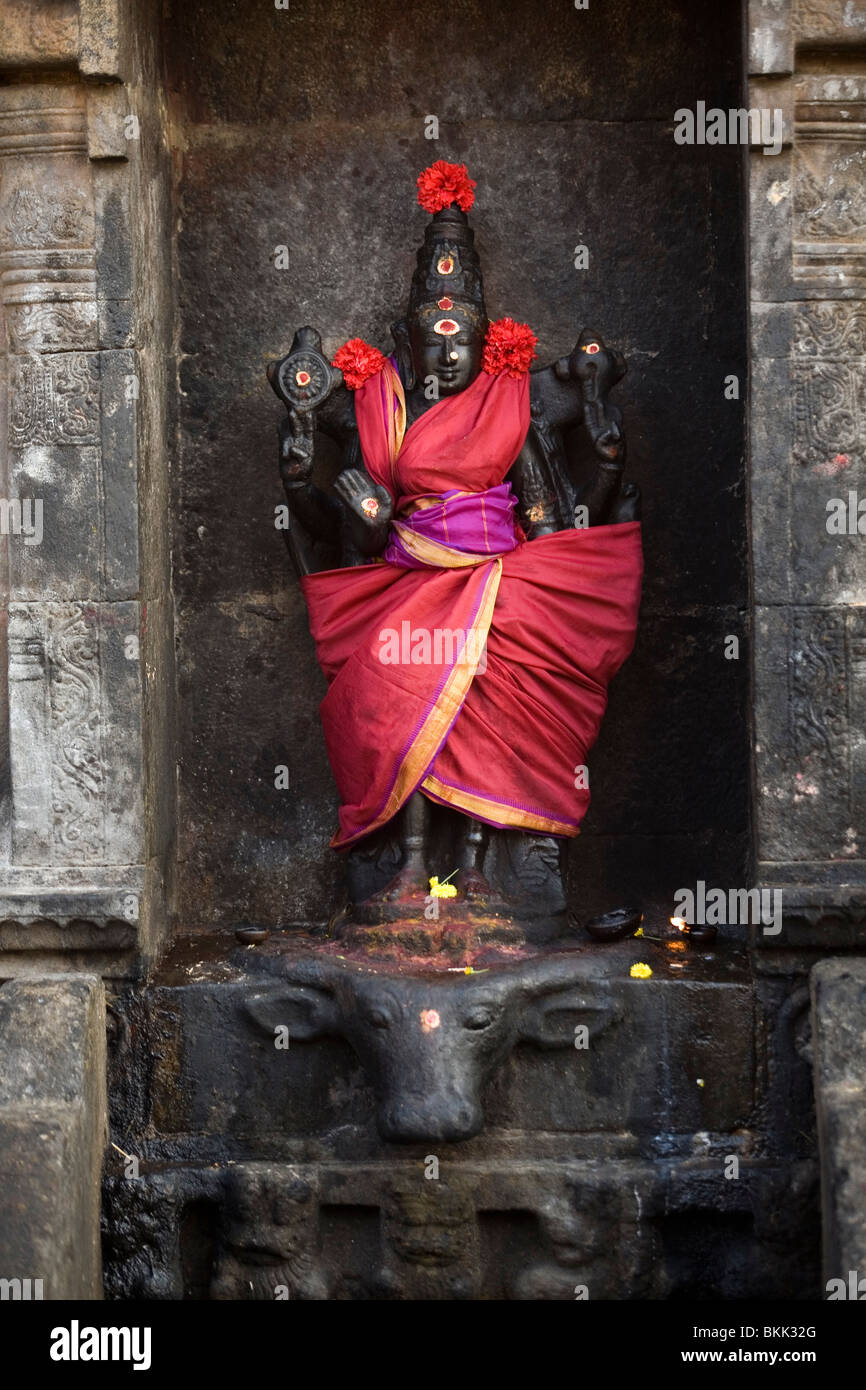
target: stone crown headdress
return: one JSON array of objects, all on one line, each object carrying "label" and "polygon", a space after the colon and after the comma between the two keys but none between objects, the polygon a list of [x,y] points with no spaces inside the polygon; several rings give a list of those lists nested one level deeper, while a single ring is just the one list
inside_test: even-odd
[{"label": "stone crown headdress", "polygon": [[450,164],[440,159],[418,176],[418,203],[433,215],[425,233],[424,244],[419,248],[409,296],[408,315],[411,319],[427,306],[438,306],[440,300],[447,299],[474,307],[482,320],[487,320],[480,263],[474,244],[474,236],[466,215],[473,204],[475,183],[469,176],[465,165]]}]

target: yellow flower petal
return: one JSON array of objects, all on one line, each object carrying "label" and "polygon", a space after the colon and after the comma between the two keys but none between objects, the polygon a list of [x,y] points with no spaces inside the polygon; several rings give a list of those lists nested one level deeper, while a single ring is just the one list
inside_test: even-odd
[{"label": "yellow flower petal", "polygon": [[630,976],[633,978],[639,978],[643,979],[651,977],[653,973],[650,966],[641,962],[633,964],[630,968]]}]

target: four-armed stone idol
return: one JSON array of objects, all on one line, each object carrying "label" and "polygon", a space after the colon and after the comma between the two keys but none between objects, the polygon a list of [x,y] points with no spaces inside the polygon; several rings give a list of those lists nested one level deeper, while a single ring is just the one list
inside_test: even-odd
[{"label": "four-armed stone idol", "polygon": [[[520,941],[530,922],[553,924],[565,916],[559,851],[577,832],[590,800],[585,762],[606,708],[607,685],[634,645],[642,569],[638,489],[622,482],[625,453],[620,412],[607,401],[626,364],[596,333],[582,332],[571,353],[547,367],[532,369],[537,339],[529,327],[508,317],[488,321],[478,255],[467,217],[475,185],[464,166],[439,161],[418,177],[418,202],[431,215],[412,280],[406,316],[395,323],[390,355],[355,336],[328,361],[312,328],[298,330],[288,357],[269,369],[270,382],[289,410],[281,430],[280,467],[290,512],[289,547],[306,599],[319,661],[330,686],[320,711],[341,805],[333,847],[349,851],[350,912],[344,930],[427,928],[444,916],[462,927],[465,941]],[[561,431],[583,421],[596,458],[590,476],[579,483],[566,456]],[[314,472],[321,433],[338,443],[344,466],[329,487]]]}]

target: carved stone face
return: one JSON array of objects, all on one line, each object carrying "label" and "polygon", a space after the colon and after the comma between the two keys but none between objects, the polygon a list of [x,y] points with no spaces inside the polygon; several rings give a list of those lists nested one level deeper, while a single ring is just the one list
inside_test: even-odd
[{"label": "carved stone face", "polygon": [[417,386],[423,388],[431,376],[438,378],[439,397],[455,394],[466,388],[478,376],[487,324],[476,308],[444,297],[441,301],[423,305],[410,321],[410,342]]},{"label": "carved stone face", "polygon": [[[350,1043],[378,1096],[378,1131],[388,1142],[461,1142],[479,1133],[484,1123],[483,1087],[519,1040],[545,1047],[575,1046],[575,1023],[586,1023],[590,1038],[617,1021],[619,1008],[603,977],[604,962],[579,952],[564,952],[548,958],[538,957],[472,976],[423,973],[416,975],[365,970],[324,957],[289,966],[290,978],[253,992],[245,1003],[250,1016],[272,1040],[276,1026],[285,1025],[294,1041],[304,1042],[323,1035],[342,1036]],[[273,970],[280,973],[281,960],[273,957]]]}]

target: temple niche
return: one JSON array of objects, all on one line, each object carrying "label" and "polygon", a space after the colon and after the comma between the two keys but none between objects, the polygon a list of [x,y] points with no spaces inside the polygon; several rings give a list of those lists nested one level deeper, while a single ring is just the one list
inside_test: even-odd
[{"label": "temple niche", "polygon": [[[461,0],[447,15],[447,63],[430,63],[436,20],[428,6],[139,0],[0,0],[0,748],[0,1280],[11,1296],[120,1301],[823,1300],[866,1263],[856,1183],[864,1152],[863,555],[858,517],[863,465],[866,26],[846,0],[553,4]],[[732,139],[702,139],[712,110]]]}]

